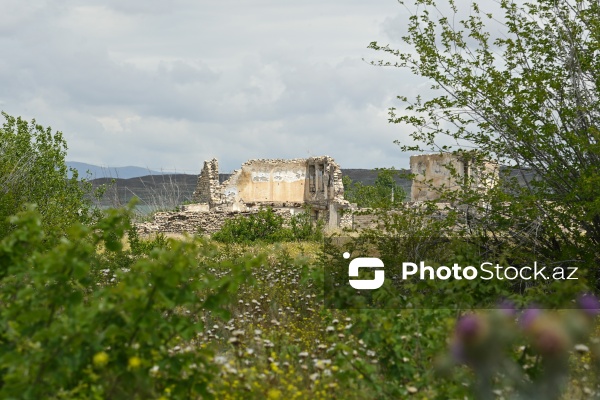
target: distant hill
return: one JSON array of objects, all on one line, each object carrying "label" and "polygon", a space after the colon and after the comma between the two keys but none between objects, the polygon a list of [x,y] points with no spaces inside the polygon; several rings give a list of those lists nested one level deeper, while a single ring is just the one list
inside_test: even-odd
[{"label": "distant hill", "polygon": [[66,163],[68,167],[76,169],[78,172],[80,177],[85,178],[89,177],[87,171],[91,173],[89,179],[112,178],[128,179],[138,177],[153,175],[161,175],[170,174],[174,172],[162,172],[150,170],[146,168],[134,166],[116,167],[110,167],[98,166],[80,162],[68,161]]},{"label": "distant hill", "polygon": [[107,185],[107,190],[100,203],[101,206],[106,206],[117,207],[125,205],[134,197],[139,198],[138,206],[148,211],[169,210],[186,202],[190,202],[197,183],[198,175],[178,174],[163,174],[161,175],[149,175],[125,179],[117,178],[103,178],[91,180],[92,186],[97,187],[103,185]]}]

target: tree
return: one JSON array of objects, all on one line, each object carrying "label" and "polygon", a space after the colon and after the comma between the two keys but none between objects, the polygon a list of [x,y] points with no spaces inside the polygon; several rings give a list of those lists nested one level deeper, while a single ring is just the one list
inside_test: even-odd
[{"label": "tree", "polygon": [[[539,0],[520,4],[507,0],[498,3],[504,18],[485,12],[475,3],[467,13],[459,11],[454,1],[449,2],[450,11],[443,16],[433,0],[415,0],[416,12],[411,14],[404,42],[412,48],[409,52],[372,42],[369,47],[394,57],[396,61],[380,60],[375,65],[408,68],[415,74],[429,79],[437,95],[429,99],[398,97],[407,104],[405,114],[390,108],[390,123],[409,124],[414,130],[410,137],[422,145],[402,146],[403,150],[430,150],[459,153],[474,148],[478,150],[472,162],[494,161],[504,166],[501,170],[501,184],[486,192],[468,190],[458,193],[444,193],[446,200],[470,206],[469,229],[482,232],[485,237],[510,237],[523,248],[554,260],[574,261],[593,266],[597,274],[590,278],[597,282],[600,259],[596,249],[600,244],[600,56],[600,2],[584,0],[555,1]],[[485,23],[491,23],[505,30],[495,37]]]},{"label": "tree", "polygon": [[361,182],[354,182],[347,176],[343,176],[345,199],[352,203],[356,203],[358,207],[365,208],[380,208],[387,209],[398,206],[404,201],[405,195],[404,189],[397,183],[395,179],[401,173],[393,168],[381,168],[377,169],[377,177],[373,185],[365,185]]},{"label": "tree", "polygon": [[90,190],[89,184],[78,179],[77,171],[71,169],[72,177],[68,178],[68,170],[65,161],[67,147],[61,132],[52,133],[51,127],[44,128],[33,120],[29,123],[19,117],[15,118],[3,112],[5,121],[0,130],[0,237],[7,235],[12,228],[8,222],[7,217],[25,209],[26,204],[35,203],[42,217],[42,223],[45,230],[54,233],[60,233],[75,221],[84,221],[90,217],[91,203],[86,195]]}]

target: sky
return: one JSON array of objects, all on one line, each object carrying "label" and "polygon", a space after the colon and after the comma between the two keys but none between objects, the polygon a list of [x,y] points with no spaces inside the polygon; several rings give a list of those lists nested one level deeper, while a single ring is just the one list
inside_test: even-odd
[{"label": "sky", "polygon": [[136,165],[150,169],[198,174],[205,159],[218,158],[221,172],[230,172],[250,158],[300,158],[330,154],[344,168],[366,168],[385,167],[408,168],[410,154],[403,153],[393,140],[407,141],[410,128],[388,123],[388,107],[403,107],[396,95],[412,97],[428,90],[430,83],[403,69],[374,67],[367,62],[384,56],[366,47],[372,41],[399,47],[410,13],[395,0],[306,0],[299,2],[267,0],[240,1],[174,0],[42,0],[38,1],[2,0],[4,11],[0,15],[0,110],[62,131],[69,145],[67,160],[113,167]]}]

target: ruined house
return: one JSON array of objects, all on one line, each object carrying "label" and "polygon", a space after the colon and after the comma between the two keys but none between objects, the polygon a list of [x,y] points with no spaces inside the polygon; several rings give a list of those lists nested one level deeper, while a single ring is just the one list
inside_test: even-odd
[{"label": "ruined house", "polygon": [[203,232],[210,233],[220,229],[225,219],[238,215],[256,212],[263,207],[271,207],[278,213],[286,217],[308,210],[315,220],[322,219],[329,228],[343,227],[351,225],[350,215],[341,211],[349,208],[350,204],[343,198],[343,187],[340,167],[330,156],[322,156],[303,159],[257,159],[247,161],[224,182],[220,182],[218,163],[216,159],[205,161],[193,195],[194,204],[184,205],[180,212],[157,213],[153,222],[140,225],[142,232]]},{"label": "ruined house", "polygon": [[414,176],[411,188],[411,201],[414,202],[439,199],[440,195],[439,189],[443,188],[447,190],[461,190],[468,182],[480,190],[485,190],[497,184],[499,175],[499,169],[497,164],[490,162],[475,162],[473,152],[467,152],[461,155],[449,154],[438,154],[414,155],[410,157],[411,174]]},{"label": "ruined house", "polygon": [[216,159],[205,161],[194,195],[194,201],[199,204],[201,209],[231,212],[246,212],[261,207],[270,207],[289,210],[292,214],[303,211],[307,206],[315,219],[324,219],[332,228],[340,225],[340,210],[349,207],[348,202],[344,200],[340,166],[330,157],[322,156],[303,159],[259,159],[247,161],[223,183],[219,183],[218,163]]}]

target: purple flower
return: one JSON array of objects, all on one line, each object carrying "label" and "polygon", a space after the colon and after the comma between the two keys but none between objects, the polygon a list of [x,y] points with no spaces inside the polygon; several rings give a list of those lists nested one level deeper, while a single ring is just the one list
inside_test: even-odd
[{"label": "purple flower", "polygon": [[600,301],[594,295],[590,294],[584,294],[578,298],[578,304],[581,310],[582,310],[586,313],[591,316],[595,316],[600,314]]},{"label": "purple flower", "polygon": [[511,316],[511,317],[516,315],[516,306],[514,302],[510,300],[506,299],[503,299],[498,305],[497,309],[503,311],[501,312],[507,316]]},{"label": "purple flower", "polygon": [[458,321],[456,327],[456,333],[458,338],[462,341],[469,341],[477,337],[477,335],[481,332],[482,328],[482,322],[477,316],[472,314],[468,314],[461,317]]},{"label": "purple flower", "polygon": [[529,308],[524,311],[523,312],[520,318],[519,322],[522,328],[527,329],[528,329],[537,317],[541,315],[542,311],[540,309],[536,308]]},{"label": "purple flower", "polygon": [[450,349],[450,353],[455,362],[460,363],[466,363],[466,360],[464,348],[463,344],[460,342],[456,340],[452,342]]}]

